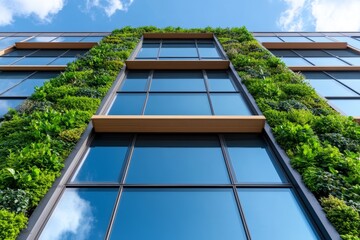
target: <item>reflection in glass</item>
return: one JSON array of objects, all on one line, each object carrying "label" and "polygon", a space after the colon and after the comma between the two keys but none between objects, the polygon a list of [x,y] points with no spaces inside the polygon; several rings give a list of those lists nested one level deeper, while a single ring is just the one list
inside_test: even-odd
[{"label": "reflection in glass", "polygon": [[20,59],[22,58],[20,57],[0,57],[0,65],[9,65],[19,60]]},{"label": "reflection in glass", "polygon": [[310,40],[305,37],[285,37],[283,36],[280,38],[286,42],[311,42]]},{"label": "reflection in glass", "polygon": [[61,37],[57,37],[56,39],[52,40],[52,42],[78,42],[85,37],[83,36],[79,36],[81,37],[75,36],[65,36]]},{"label": "reflection in glass", "polygon": [[71,62],[75,61],[77,59],[74,57],[60,57],[58,58],[54,61],[49,64],[50,65],[66,65]]},{"label": "reflection in glass", "polygon": [[347,62],[354,66],[360,66],[360,58],[358,57],[343,57],[340,59],[342,59]]},{"label": "reflection in glass", "polygon": [[215,59],[221,58],[214,44],[215,43],[200,43],[200,42],[197,44],[199,52],[201,58],[217,58]]},{"label": "reflection in glass", "polygon": [[24,58],[23,58],[19,61],[13,64],[14,65],[48,65],[51,61],[55,60],[55,57],[26,57]]},{"label": "reflection in glass", "polygon": [[307,37],[310,39],[314,41],[315,42],[332,42],[334,41],[330,39],[325,37],[319,37],[313,36],[315,37]]},{"label": "reflection in glass", "polygon": [[54,37],[49,37],[51,36],[47,37],[45,36],[41,37],[42,36],[38,37],[34,37],[26,41],[27,42],[49,42],[53,40],[54,39],[56,38]]},{"label": "reflection in glass", "polygon": [[326,97],[329,96],[356,96],[359,95],[339,83],[336,81],[331,79],[327,80],[326,79],[323,79],[319,80],[309,80],[311,86],[321,95]]},{"label": "reflection in glass", "polygon": [[248,227],[250,231],[251,239],[258,240],[270,239],[283,240],[302,240],[319,239],[319,238],[306,217],[290,189],[238,189],[239,196],[241,205],[243,209]]},{"label": "reflection in glass", "polygon": [[0,50],[13,46],[16,43],[14,42],[19,42],[24,40],[28,37],[7,37],[0,40]]},{"label": "reflection in glass", "polygon": [[179,58],[197,58],[198,56],[197,51],[195,45],[195,43],[165,43],[165,41],[162,45],[160,52],[160,58],[166,57]]},{"label": "reflection in glass", "polygon": [[103,36],[93,36],[91,37],[87,37],[83,38],[80,42],[100,42],[102,40]]},{"label": "reflection in glass", "polygon": [[260,42],[283,42],[277,37],[269,37],[263,36],[265,37],[256,36],[255,38]]},{"label": "reflection in glass", "polygon": [[211,115],[211,110],[209,104],[208,99],[206,94],[198,93],[164,93],[150,93],[145,112],[146,115]]},{"label": "reflection in glass", "polygon": [[23,99],[0,99],[0,117],[1,117],[8,112],[9,108],[16,108],[25,100]]},{"label": "reflection in glass", "polygon": [[252,115],[252,114],[246,103],[243,98],[239,93],[211,93],[210,96],[214,110],[215,115]]},{"label": "reflection in glass", "polygon": [[28,79],[23,82],[10,90],[1,95],[4,96],[30,96],[34,91],[36,86],[37,87],[41,87],[44,83],[47,80],[45,79]]},{"label": "reflection in glass", "polygon": [[342,112],[346,115],[349,116],[360,116],[360,107],[359,109],[360,103],[360,99],[330,99],[329,102],[339,109]]},{"label": "reflection in glass", "polygon": [[299,57],[282,57],[281,60],[288,66],[313,66],[310,63]]},{"label": "reflection in glass", "polygon": [[151,91],[206,91],[202,71],[183,71],[179,72],[175,71],[155,71],[151,85]]},{"label": "reflection in glass", "polygon": [[164,184],[215,184],[228,183],[229,181],[227,172],[219,141],[216,136],[203,136],[173,135],[144,135],[138,137],[132,157],[126,181],[127,183]]},{"label": "reflection in glass", "polygon": [[142,47],[139,52],[136,58],[137,58],[156,59],[157,57],[160,45],[159,43],[143,43]]},{"label": "reflection in glass", "polygon": [[142,72],[136,72],[132,71],[127,74],[126,78],[120,88],[121,91],[146,91],[147,89],[147,84],[149,73],[148,71]]},{"label": "reflection in glass", "polygon": [[340,83],[341,81],[342,83],[356,91],[360,94],[360,79],[339,79]]},{"label": "reflection in glass", "polygon": [[114,224],[111,232],[110,239],[116,239],[137,240],[141,239],[172,240],[187,240],[191,239],[202,240],[239,240],[246,239],[232,189],[199,189],[125,189],[120,200],[120,203]]},{"label": "reflection in glass", "polygon": [[312,63],[316,66],[349,66],[348,64],[334,57],[307,57],[304,59],[306,59]]},{"label": "reflection in glass", "polygon": [[142,112],[146,96],[146,94],[139,93],[141,94],[135,93],[131,94],[129,93],[123,94],[118,94],[115,99],[113,104],[109,111],[108,115],[140,115]]},{"label": "reflection in glass", "polygon": [[22,81],[22,79],[0,79],[0,94],[5,91],[14,86]]},{"label": "reflection in glass", "polygon": [[221,91],[232,92],[236,91],[236,89],[232,81],[226,72],[208,71],[207,70],[207,74],[209,86],[209,91]]},{"label": "reflection in glass", "polygon": [[78,189],[72,188],[65,189],[65,191],[41,234],[39,239],[44,240],[69,240],[76,239],[80,240],[89,239],[104,239],[109,222],[111,214],[117,194],[117,189],[107,188],[102,189],[92,188],[87,189],[85,188]]},{"label": "reflection in glass", "polygon": [[226,143],[230,158],[232,166],[235,172],[237,183],[282,183],[284,178],[284,177],[279,174],[279,170],[274,161],[274,157],[273,157],[264,141],[260,137],[256,136],[246,135],[242,136],[237,135],[233,136],[229,135],[230,136],[226,136]]}]

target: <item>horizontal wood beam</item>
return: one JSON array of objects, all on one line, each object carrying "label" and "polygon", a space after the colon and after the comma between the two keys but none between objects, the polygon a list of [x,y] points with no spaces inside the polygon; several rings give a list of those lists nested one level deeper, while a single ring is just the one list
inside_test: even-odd
[{"label": "horizontal wood beam", "polygon": [[169,60],[171,61],[165,60],[129,60],[125,61],[127,69],[134,70],[136,69],[141,70],[205,70],[209,69],[220,70],[228,69],[230,64],[229,60],[188,60],[190,61],[184,60]]},{"label": "horizontal wood beam", "polygon": [[143,35],[144,39],[213,39],[214,36],[213,33],[144,33]]},{"label": "horizontal wood beam", "polygon": [[270,49],[346,49],[348,46],[346,42],[262,42],[262,44],[265,48]]},{"label": "horizontal wood beam", "polygon": [[15,45],[17,49],[89,49],[98,44],[95,42],[17,42]]},{"label": "horizontal wood beam", "polygon": [[12,66],[0,66],[0,71],[62,71],[66,69],[66,65],[53,65],[49,66],[45,65],[20,65],[16,66],[10,65]]},{"label": "horizontal wood beam", "polygon": [[256,115],[257,116],[166,116],[134,115],[128,116],[110,115],[93,115],[92,120],[95,132],[147,133],[259,133],[263,130],[265,122],[265,117]]},{"label": "horizontal wood beam", "polygon": [[290,67],[287,67],[293,71],[358,71],[360,70],[360,66],[288,66]]},{"label": "horizontal wood beam", "polygon": [[1,56],[13,51],[15,49],[14,46],[11,46],[4,49],[1,49],[0,52],[0,56]]}]

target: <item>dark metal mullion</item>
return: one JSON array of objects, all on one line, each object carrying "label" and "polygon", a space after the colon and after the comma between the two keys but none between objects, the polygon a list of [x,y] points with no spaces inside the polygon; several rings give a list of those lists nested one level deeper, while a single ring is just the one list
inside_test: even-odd
[{"label": "dark metal mullion", "polygon": [[[85,182],[83,183],[79,182],[73,183],[71,182],[65,185],[68,188],[117,188],[121,187],[132,188],[230,188],[234,187],[241,188],[272,188],[270,189],[277,188],[292,188],[292,185],[289,183],[237,183],[215,184],[159,184],[155,184],[149,183],[151,184],[142,183],[138,184],[138,183],[134,184],[128,183],[109,183],[103,182],[95,183]],[[229,178],[231,178],[230,174],[234,174],[229,169],[230,166],[225,163],[226,167],[229,172]]]},{"label": "dark metal mullion", "polygon": [[207,79],[207,75],[205,70],[202,70],[204,83],[205,83],[206,92],[208,100],[210,107],[212,116],[213,115],[215,115],[214,109],[212,103],[210,96],[210,95]]},{"label": "dark metal mullion", "polygon": [[221,134],[218,135],[219,138],[221,147],[225,162],[227,168],[231,183],[233,186],[233,192],[236,202],[240,216],[240,217],[242,221],[245,233],[248,240],[251,240],[250,232],[247,225],[245,217],[244,212],[241,205],[240,200],[237,193],[237,187],[235,186],[236,180],[236,176],[235,178],[234,173],[231,166],[230,159],[229,155],[227,151],[225,139],[223,135]]},{"label": "dark metal mullion", "polygon": [[115,219],[120,202],[121,197],[124,189],[122,188],[124,187],[120,187],[119,190],[118,195],[117,195],[113,209],[109,222],[106,232],[105,236],[105,240],[108,240],[110,237],[111,231],[113,227],[115,220]]},{"label": "dark metal mullion", "polygon": [[351,99],[360,99],[360,96],[328,96],[324,98],[329,99],[342,99],[346,100]]},{"label": "dark metal mullion", "polygon": [[[323,73],[328,76],[330,77],[337,82],[347,88],[356,93],[360,95],[360,92],[357,91],[352,88],[344,83],[341,82],[341,81],[334,77],[329,73],[324,71]],[[344,80],[346,80],[345,78]]]},{"label": "dark metal mullion", "polygon": [[123,170],[120,181],[120,185],[125,185],[125,180],[127,176],[128,170],[129,169],[131,160],[135,146],[135,144],[137,139],[137,135],[136,133],[133,137],[131,144],[129,147]]},{"label": "dark metal mullion", "polygon": [[148,88],[146,90],[146,96],[143,107],[141,114],[141,115],[145,115],[145,112],[147,104],[149,97],[151,85],[154,72],[154,70],[152,70],[149,72],[148,81]]},{"label": "dark metal mullion", "polygon": [[156,60],[159,60],[160,58],[160,52],[162,47],[162,43],[163,41],[161,38],[159,45],[159,47]]},{"label": "dark metal mullion", "polygon": [[201,60],[202,60],[201,56],[200,55],[199,49],[198,48],[197,39],[195,39],[195,45],[198,56],[198,59]]}]

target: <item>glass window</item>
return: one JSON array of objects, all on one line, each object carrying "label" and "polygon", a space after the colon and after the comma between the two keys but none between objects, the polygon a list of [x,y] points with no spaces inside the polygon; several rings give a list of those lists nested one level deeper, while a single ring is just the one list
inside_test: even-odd
[{"label": "glass window", "polygon": [[55,60],[55,58],[53,57],[27,57],[23,58],[17,62],[12,65],[47,65],[51,62]]},{"label": "glass window", "polygon": [[87,37],[83,38],[80,42],[100,42],[102,40],[103,36],[93,36],[91,37]]},{"label": "glass window", "polygon": [[359,93],[360,93],[360,79],[339,79],[340,83],[341,82],[347,86],[351,88]]},{"label": "glass window", "polygon": [[236,202],[233,193],[231,189],[125,189],[122,194],[119,207],[111,234],[109,239],[116,239],[137,240],[141,239],[174,240],[194,239],[199,240],[239,240],[246,239]]},{"label": "glass window", "polygon": [[304,59],[306,59],[312,63],[316,66],[349,66],[348,64],[334,57],[308,57]]},{"label": "glass window", "polygon": [[19,83],[24,79],[28,77],[33,72],[0,72],[0,93],[4,92],[5,91]]},{"label": "glass window", "polygon": [[120,182],[121,175],[124,165],[126,155],[130,142],[130,136],[106,134],[97,134],[95,139],[92,143],[89,150],[82,163],[78,171],[72,181],[75,182]]},{"label": "glass window", "polygon": [[136,142],[130,165],[126,182],[132,184],[216,184],[229,183],[227,171],[218,138],[215,136],[161,135],[146,135],[139,136]]},{"label": "glass window", "polygon": [[5,91],[14,86],[22,81],[22,79],[11,79],[7,80],[1,79],[0,82],[0,94]]},{"label": "glass window", "polygon": [[354,66],[360,66],[360,58],[358,57],[343,57],[340,59],[342,59],[347,62]]},{"label": "glass window", "polygon": [[280,38],[286,42],[311,42],[310,40],[305,37],[283,37],[283,36]]},{"label": "glass window", "polygon": [[62,49],[50,49],[52,50],[46,49],[39,49],[41,50],[34,52],[35,53],[31,54],[31,57],[57,57],[65,53],[68,50]]},{"label": "glass window", "polygon": [[16,108],[25,100],[23,99],[0,99],[0,117],[1,117],[8,112],[9,108]]},{"label": "glass window", "polygon": [[332,42],[334,41],[326,37],[307,37],[310,39],[314,41],[315,42]]},{"label": "glass window", "polygon": [[330,99],[329,102],[346,115],[351,116],[360,116],[360,107],[359,109],[360,103],[360,99]]},{"label": "glass window", "polygon": [[27,42],[49,42],[53,40],[54,38],[55,40],[55,37],[45,36],[40,36],[38,37],[34,37],[26,41]]},{"label": "glass window", "polygon": [[308,79],[331,79],[331,77],[330,77],[323,72],[302,72],[303,75]]},{"label": "glass window", "polygon": [[282,41],[277,37],[254,37],[260,42],[284,42]]},{"label": "glass window", "polygon": [[84,38],[84,36],[61,36],[63,37],[58,37],[51,42],[78,42]]},{"label": "glass window", "polygon": [[203,75],[201,71],[155,71],[152,81],[150,91],[201,91],[205,92],[206,90]]},{"label": "glass window", "polygon": [[0,65],[9,65],[19,60],[20,59],[22,58],[19,57],[0,57]]},{"label": "glass window", "polygon": [[300,57],[297,54],[290,50],[270,50],[272,54],[278,57]]},{"label": "glass window", "polygon": [[252,114],[246,103],[243,98],[239,93],[211,93],[210,96],[212,103],[215,115],[252,115]]},{"label": "glass window", "polygon": [[60,57],[58,58],[49,64],[50,65],[67,65],[67,64],[72,62],[76,60],[76,58],[74,57]]},{"label": "glass window", "polygon": [[290,189],[238,189],[238,193],[248,227],[250,231],[251,239],[258,240],[268,239],[285,240],[301,240],[320,239],[312,228],[307,218],[303,212],[293,193]]},{"label": "glass window", "polygon": [[275,161],[275,159],[268,148],[267,144],[260,137],[252,135],[226,135],[226,143],[232,166],[235,172],[236,178],[237,183],[282,183],[285,179],[281,173]]},{"label": "glass window", "polygon": [[117,94],[117,95],[111,108],[108,114],[109,115],[141,115],[142,113],[143,108],[146,96],[146,94],[139,93],[134,93],[132,94],[128,93],[124,93],[122,94]]},{"label": "glass window", "polygon": [[206,94],[198,93],[150,93],[145,112],[146,115],[211,115],[211,110],[209,105],[208,98]]},{"label": "glass window", "polygon": [[359,54],[356,52],[350,49],[329,49],[325,51],[330,52],[328,53],[332,54],[339,57],[359,57]]},{"label": "glass window", "polygon": [[323,79],[324,80],[309,80],[311,86],[321,95],[326,97],[331,96],[357,96],[358,94],[345,87],[336,81],[331,79],[327,80]]},{"label": "glass window", "polygon": [[30,54],[36,51],[37,50],[30,50],[21,49],[17,50],[14,50],[2,56],[13,57],[22,57]]},{"label": "glass window", "polygon": [[7,37],[0,40],[0,50],[13,46],[16,42],[19,42],[24,40],[28,37]]},{"label": "glass window", "polygon": [[75,57],[84,55],[88,50],[84,50],[81,49],[77,50],[70,50],[66,52],[66,53],[61,56],[62,57]]},{"label": "glass window", "polygon": [[281,60],[288,66],[312,66],[311,64],[302,58],[298,57],[282,57]]},{"label": "glass window", "polygon": [[129,71],[126,77],[120,88],[120,91],[146,91],[148,87],[147,84],[149,73],[148,71],[140,72],[142,71],[137,72],[133,71],[130,72]]},{"label": "glass window", "polygon": [[18,85],[13,88],[2,94],[2,96],[30,96],[34,91],[36,86],[37,87],[41,87],[44,83],[47,80],[45,79],[28,79],[22,82]]},{"label": "glass window", "polygon": [[214,58],[216,59],[221,58],[221,57],[214,44],[214,43],[205,43],[198,42],[197,46],[198,46],[199,53],[201,58]]},{"label": "glass window", "polygon": [[45,80],[53,78],[59,75],[59,72],[53,71],[54,72],[48,71],[50,72],[44,71],[45,72],[38,71],[40,72],[37,72],[28,78],[31,79],[43,79]]},{"label": "glass window", "polygon": [[197,58],[198,56],[196,48],[194,42],[180,42],[164,41],[161,48],[160,53],[160,58]]},{"label": "glass window", "polygon": [[356,48],[360,49],[360,41],[357,41],[356,39],[349,37],[341,37],[335,36],[337,37],[331,37],[341,42],[346,42],[350,45]]},{"label": "glass window", "polygon": [[322,50],[312,50],[307,49],[303,50],[296,50],[294,51],[304,57],[331,57],[331,55]]},{"label": "glass window", "polygon": [[226,72],[214,71],[207,71],[208,82],[209,86],[209,91],[217,91],[232,92],[236,91],[236,88],[233,83],[229,76]]},{"label": "glass window", "polygon": [[338,79],[360,79],[360,72],[358,71],[345,71],[347,72],[342,71],[340,72],[333,71],[329,72],[326,72],[329,74],[334,77]]},{"label": "glass window", "polygon": [[107,188],[102,189],[96,188],[81,189],[71,188],[65,190],[65,191],[42,232],[39,239],[43,240],[54,239],[104,239],[118,191],[117,189]]},{"label": "glass window", "polygon": [[137,58],[154,59],[156,59],[157,58],[160,45],[160,43],[145,43],[145,41],[142,45],[142,47],[137,55]]}]

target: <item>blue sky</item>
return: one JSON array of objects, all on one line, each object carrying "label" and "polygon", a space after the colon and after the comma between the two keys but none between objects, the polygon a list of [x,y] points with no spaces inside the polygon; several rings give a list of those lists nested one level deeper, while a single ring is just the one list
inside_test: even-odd
[{"label": "blue sky", "polygon": [[158,27],[177,26],[188,28],[195,27],[234,27],[245,26],[252,31],[360,31],[360,0],[354,0],[0,0],[0,31],[108,31],[125,26],[138,26],[153,25]]}]

